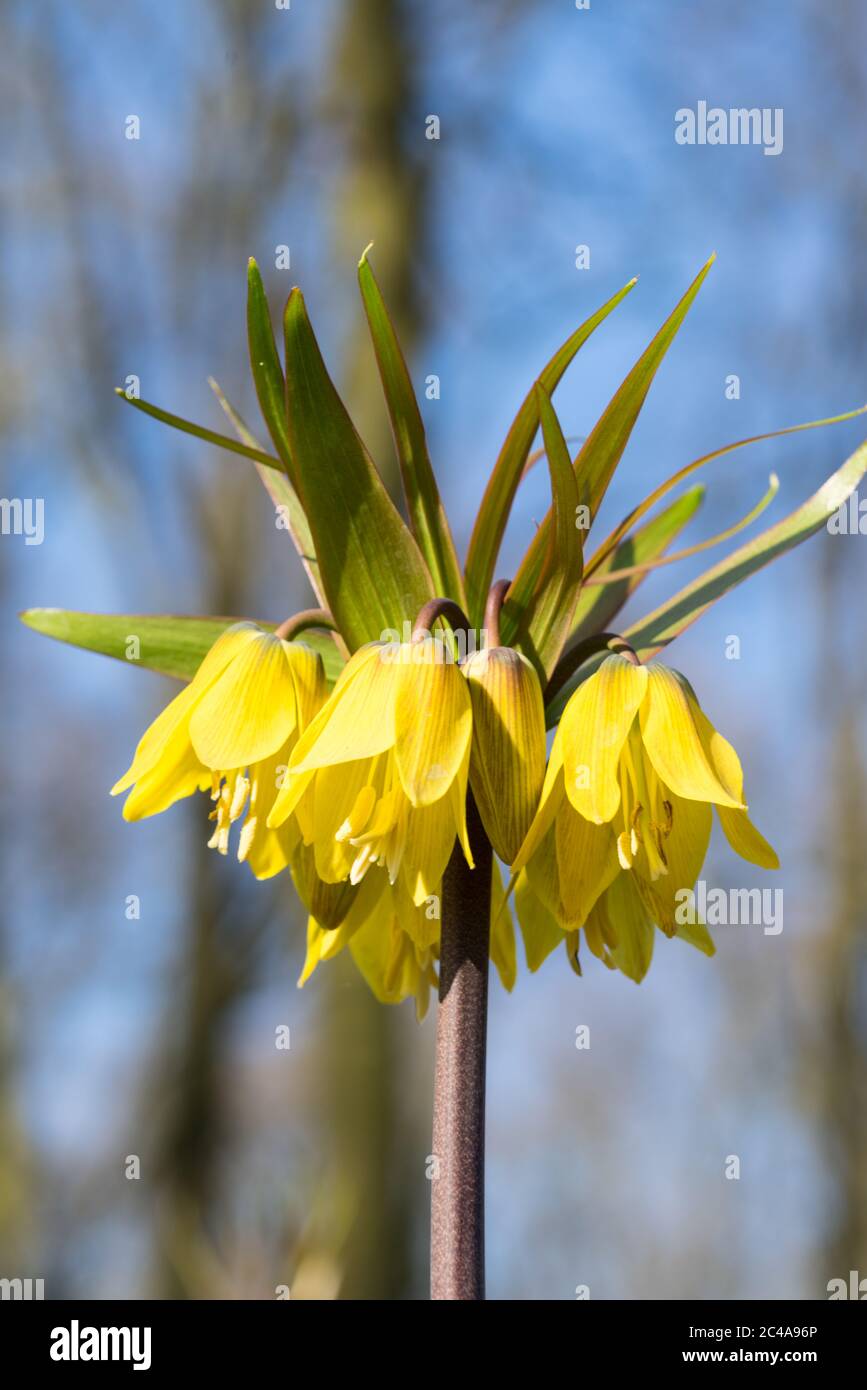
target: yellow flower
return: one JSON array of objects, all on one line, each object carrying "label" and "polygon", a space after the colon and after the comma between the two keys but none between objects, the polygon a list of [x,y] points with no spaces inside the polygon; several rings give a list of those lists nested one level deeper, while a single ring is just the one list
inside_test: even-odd
[{"label": "yellow flower", "polygon": [[141,739],[129,770],[112,789],[113,796],[133,787],[124,806],[124,817],[131,821],[159,813],[181,798],[208,789],[215,804],[211,817],[216,823],[210,846],[227,853],[231,825],[247,813],[239,839],[238,859],[247,862],[258,879],[269,877],[286,867],[301,835],[295,817],[278,831],[266,827],[267,816],[277,796],[283,770],[298,739],[325,701],[327,689],[320,656],[302,643],[284,641],[250,623],[237,623],[222,634],[206,656],[193,679],[156,719]]},{"label": "yellow flower", "polygon": [[329,699],[294,747],[285,781],[267,820],[270,827],[279,827],[295,811],[306,843],[314,845],[316,872],[327,883],[360,883],[373,865],[381,866],[392,885],[400,883],[416,906],[436,894],[457,834],[470,864],[465,812],[472,723],[471,699],[466,681],[439,638],[409,643],[374,643],[359,649],[347,663]]},{"label": "yellow flower", "polygon": [[472,697],[473,724],[470,769],[470,785],[488,838],[499,858],[509,865],[518,853],[534,817],[545,776],[546,750],[544,706],[541,686],[533,666],[521,655],[509,647],[493,646],[469,655],[462,666]]},{"label": "yellow flower", "polygon": [[749,819],[743,793],[743,773],[735,749],[711,726],[684,677],[660,664],[641,667],[614,653],[577,690],[566,707],[554,741],[537,814],[512,868],[526,871],[519,897],[519,919],[529,922],[536,956],[551,939],[550,920],[570,934],[583,927],[590,949],[634,978],[641,978],[649,963],[654,922],[667,936],[682,935],[710,954],[714,948],[703,926],[682,928],[677,919],[678,892],[694,886],[707,853],[714,804],[725,835],[739,856],[765,868],[778,868],[777,856]]}]

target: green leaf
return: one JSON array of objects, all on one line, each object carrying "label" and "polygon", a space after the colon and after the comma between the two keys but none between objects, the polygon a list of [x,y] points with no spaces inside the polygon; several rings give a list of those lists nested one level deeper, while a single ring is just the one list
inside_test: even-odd
[{"label": "green leaf", "polygon": [[248,265],[247,327],[248,331],[248,346],[252,373],[262,415],[287,474],[297,491],[298,487],[296,472],[293,464],[286,418],[286,398],[284,376],[277,349],[267,300],[260,272],[254,259],[250,258]]},{"label": "green leaf", "polygon": [[402,477],[411,527],[429,569],[436,593],[464,605],[465,599],[462,573],[428,453],[424,425],[405,360],[380,290],[364,252],[358,268],[359,283],[390,418]]},{"label": "green leaf", "polygon": [[[225,630],[241,619],[222,617],[191,617],[172,615],[105,615],[50,608],[33,608],[20,613],[21,622],[35,631],[65,643],[120,660],[129,665],[186,681],[192,678],[208,650]],[[343,660],[332,639],[324,632],[308,630],[298,639],[316,649],[322,656],[329,684],[333,683],[343,666]],[[259,626],[271,632],[277,624],[260,622]],[[137,639],[138,656],[127,655],[136,650],[132,639]]]},{"label": "green leaf", "polygon": [[[601,575],[634,565],[639,565],[663,555],[676,537],[686,526],[700,506],[705,494],[704,485],[696,485],[678,498],[655,517],[622,541],[599,567],[597,573]],[[646,575],[637,574],[606,586],[582,588],[574,614],[572,635],[568,644],[570,648],[598,633],[605,631]]]},{"label": "green leaf", "polygon": [[[312,536],[298,496],[285,473],[272,468],[266,468],[257,462],[256,467],[262,482],[278,514],[278,525],[284,524],[301,559],[313,590],[320,606],[324,606],[324,597],[318,563],[315,555]],[[242,441],[252,447],[258,447],[257,442],[242,418],[229,402],[216,381],[209,377],[209,382],[220,404]]]},{"label": "green leaf", "polygon": [[405,621],[413,622],[420,608],[434,595],[431,579],[415,541],[392,502],[326,370],[300,291],[293,289],[285,310],[287,412],[290,452],[296,466],[296,485],[313,538],[327,605],[351,651],[379,637],[386,629],[401,630]]},{"label": "green leaf", "polygon": [[281,467],[280,460],[259,449],[186,420],[138,398],[131,398],[120,388],[115,388],[115,394],[138,410],[174,428],[198,438],[210,444],[250,459],[270,469],[279,471]]},{"label": "green leaf", "polygon": [[140,411],[176,429],[216,446],[252,460],[275,506],[286,520],[286,528],[303,562],[316,597],[321,603],[322,595],[311,535],[297,494],[286,476],[281,460],[263,451],[241,418],[228,402],[216,382],[209,379],[221,405],[239,435],[237,440],[186,420],[138,398],[129,398],[122,389],[116,387],[116,394]]},{"label": "green leaf", "polygon": [[582,551],[581,532],[577,525],[578,490],[569,452],[559,421],[544,386],[539,383],[536,388],[538,409],[551,479],[553,527],[545,560],[530,589],[512,585],[501,615],[501,639],[505,645],[516,645],[535,666],[544,685],[554,668],[570,632],[582,574]]},{"label": "green leaf", "polygon": [[850,421],[867,412],[867,405],[834,416],[811,421],[734,441],[695,459],[679,469],[651,491],[614,529],[588,560],[585,567],[585,579],[599,570],[612,551],[641,518],[664,496],[697,470],[726,455],[750,445]]},{"label": "green leaf", "polygon": [[[610,481],[618,465],[660,363],[672,342],[714,261],[712,255],[626,378],[588,436],[575,461],[580,503],[588,507],[592,524]],[[520,580],[525,568],[531,575],[538,570],[540,555],[546,547],[550,520],[550,512],[538,530],[525,556],[515,582]]]},{"label": "green leaf", "polygon": [[[488,592],[493,580],[495,566],[513,502],[522,477],[533,440],[539,427],[538,403],[534,384],[528,393],[511,426],[486,488],[471,537],[466,564],[466,587],[470,619],[477,625],[481,624]],[[608,314],[621,302],[638,281],[632,279],[569,337],[544,368],[538,379],[550,397],[578,351]]]},{"label": "green leaf", "polygon": [[634,624],[623,634],[642,658],[648,658],[669,644],[715,602],[739,583],[822,528],[856,487],[867,470],[867,441],[850,456],[814,495],[788,516],[742,546],[680,591],[651,613]]}]

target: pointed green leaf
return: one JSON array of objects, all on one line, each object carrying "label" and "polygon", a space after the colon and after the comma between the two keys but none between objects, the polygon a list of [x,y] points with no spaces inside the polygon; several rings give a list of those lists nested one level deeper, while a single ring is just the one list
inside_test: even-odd
[{"label": "pointed green leaf", "polygon": [[[492,582],[497,558],[512,506],[539,423],[537,399],[534,386],[527,395],[509,431],[486,488],[470,541],[466,567],[466,589],[471,621],[481,623],[488,592]],[[608,314],[622,301],[637,282],[634,278],[587,320],[569,337],[545,367],[538,379],[550,397],[578,351]]]},{"label": "pointed green leaf", "polygon": [[623,453],[657,370],[681,326],[715,259],[714,254],[703,267],[689,288],[622,384],[582,447],[575,463],[581,501],[588,504],[592,518],[596,515],[600,504]]},{"label": "pointed green leaf", "polygon": [[[324,596],[311,533],[298,496],[285,473],[273,468],[266,468],[257,462],[256,467],[262,482],[278,514],[278,525],[286,529],[302,562],[319,605],[324,607]],[[242,441],[253,448],[258,448],[257,442],[242,418],[229,402],[216,381],[209,377],[209,383],[214,391],[220,404]]]},{"label": "pointed green leaf", "polygon": [[294,487],[298,488],[296,473],[293,465],[286,416],[286,401],[284,376],[277,349],[267,300],[260,272],[254,259],[250,258],[248,265],[247,327],[248,331],[248,346],[252,373],[262,415],[280,459]]},{"label": "pointed green leaf", "polygon": [[415,541],[392,502],[326,370],[300,291],[293,289],[285,310],[287,414],[291,455],[296,465],[296,486],[309,523],[320,568],[326,604],[351,650],[379,637],[385,629],[401,629],[433,595],[431,579]]},{"label": "pointed green leaf", "polygon": [[[33,608],[20,613],[21,622],[35,631],[68,644],[118,659],[129,665],[186,681],[191,679],[208,650],[225,630],[241,619],[222,617],[191,617],[172,615],[105,615],[50,608]],[[324,632],[309,630],[304,632],[300,640],[316,649],[322,657],[329,683],[333,683],[343,666],[343,660],[332,639]],[[277,625],[260,621],[259,626],[270,631]]]},{"label": "pointed green leaf", "polygon": [[116,387],[116,394],[140,411],[172,427],[215,446],[245,457],[253,461],[266,488],[281,516],[306,569],[316,596],[321,601],[321,591],[311,535],[298,498],[284,471],[284,466],[281,460],[263,451],[238,414],[232,408],[215,382],[211,382],[223,409],[232,422],[239,436],[237,440],[186,420],[141,399],[128,397],[122,389]]},{"label": "pointed green leaf", "polygon": [[[621,542],[599,567],[598,575],[647,562],[663,555],[676,537],[685,527],[698,509],[705,494],[704,485],[696,485]],[[575,610],[569,648],[591,636],[606,630],[646,575],[636,574],[605,586],[582,588]]]},{"label": "pointed green leaf", "polygon": [[390,418],[403,482],[411,528],[430,572],[436,592],[463,605],[465,601],[462,573],[428,453],[424,426],[411,380],[397,337],[372,269],[364,253],[358,267],[359,283]]},{"label": "pointed green leaf", "polygon": [[248,458],[270,469],[279,471],[282,467],[280,460],[259,449],[191,422],[138,398],[129,397],[121,388],[115,388],[115,394],[138,410],[182,432],[189,434],[215,446]]},{"label": "pointed green leaf", "polygon": [[679,469],[651,491],[614,529],[606,539],[588,559],[585,568],[585,580],[599,570],[612,551],[644,515],[669,492],[697,470],[724,456],[750,445],[850,421],[867,412],[867,404],[840,414],[736,440],[697,458]]},{"label": "pointed green leaf", "polygon": [[537,382],[537,408],[542,428],[544,445],[551,477],[553,526],[551,530],[547,555],[531,590],[522,590],[513,585],[504,604],[501,620],[501,639],[505,645],[515,645],[536,667],[543,685],[554,669],[570,631],[582,573],[582,553],[581,532],[577,524],[578,491],[569,451],[558,419],[544,386]]},{"label": "pointed green leaf", "polygon": [[[714,261],[714,255],[708,261],[622,384],[587,438],[575,461],[580,503],[588,507],[592,524],[610,481],[618,465],[660,363],[672,342]],[[538,572],[541,555],[546,547],[550,520],[550,513],[538,529],[521,565],[515,583],[519,582],[525,569],[529,577]]]},{"label": "pointed green leaf", "polygon": [[867,470],[867,441],[850,456],[814,495],[788,516],[736,550],[648,615],[631,626],[624,635],[642,657],[647,658],[665,647],[698,618],[712,604],[750,575],[785,553],[822,528],[858,485]]}]

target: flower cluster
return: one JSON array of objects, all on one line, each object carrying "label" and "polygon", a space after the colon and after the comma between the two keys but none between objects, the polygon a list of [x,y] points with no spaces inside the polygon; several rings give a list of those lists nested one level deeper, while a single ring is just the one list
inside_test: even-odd
[{"label": "flower cluster", "polygon": [[[568,701],[546,759],[545,712],[540,678],[526,657],[508,646],[483,647],[458,663],[445,635],[424,634],[407,643],[369,642],[351,655],[329,693],[321,658],[309,647],[243,622],[228,629],[210,650],[192,681],[148,729],[115,793],[132,788],[123,812],[131,820],[157,813],[196,790],[211,792],[212,846],[225,855],[233,825],[239,823],[237,855],[262,879],[288,868],[309,915],[302,985],[319,964],[347,946],[372,990],[384,1003],[414,997],[421,1016],[437,978],[442,880],[453,852],[475,868],[466,823],[470,791],[495,854],[510,870],[528,963],[532,970],[562,941],[576,966],[580,933],[594,955],[638,982],[648,969],[656,927],[712,955],[714,947],[703,923],[677,924],[675,895],[698,879],[710,839],[713,804],[731,846],[746,859],[770,869],[777,856],[748,819],[739,757],[706,718],[685,678],[657,663],[646,666],[613,651],[580,683]],[[491,953],[506,987],[515,977],[514,933],[499,868],[494,864]]]}]

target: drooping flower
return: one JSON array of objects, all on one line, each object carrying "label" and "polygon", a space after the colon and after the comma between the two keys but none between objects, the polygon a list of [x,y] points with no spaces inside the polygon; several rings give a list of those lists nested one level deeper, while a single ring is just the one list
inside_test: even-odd
[{"label": "drooping flower", "polygon": [[469,687],[441,639],[431,637],[409,643],[374,643],[359,649],[345,666],[330,697],[293,749],[285,781],[268,816],[268,826],[279,827],[296,811],[305,842],[314,846],[316,872],[325,883],[361,882],[374,865],[394,886],[399,880],[416,906],[437,893],[457,835],[469,863],[472,859],[467,837],[465,809],[472,723]]},{"label": "drooping flower", "polygon": [[515,859],[533,820],[545,777],[546,751],[544,706],[540,682],[532,665],[525,657],[509,647],[493,646],[471,653],[461,665],[472,697],[473,726],[470,765],[470,785],[486,832],[498,857],[509,865]]},{"label": "drooping flower", "polygon": [[321,657],[304,643],[285,641],[251,623],[230,626],[210,649],[192,680],[160,714],[139,742],[131,767],[112,789],[113,796],[132,787],[124,806],[124,818],[130,821],[154,815],[196,791],[210,791],[214,807],[210,816],[216,823],[209,846],[227,854],[231,827],[245,815],[239,838],[238,859],[247,862],[257,878],[268,878],[287,867],[301,837],[296,818],[288,819],[278,831],[266,825],[292,749],[328,696]]},{"label": "drooping flower", "polygon": [[695,886],[710,842],[713,805],[730,845],[742,857],[764,868],[778,868],[777,855],[749,819],[743,791],[743,773],[735,749],[712,727],[685,678],[657,662],[645,668],[614,652],[580,685],[566,707],[554,741],[538,811],[512,869],[525,872],[519,899],[519,917],[535,936],[535,953],[551,940],[551,922],[570,935],[582,928],[591,951],[638,979],[649,965],[653,923],[668,936],[682,935],[709,953],[713,945],[703,925],[684,926],[677,914],[684,890]]}]

